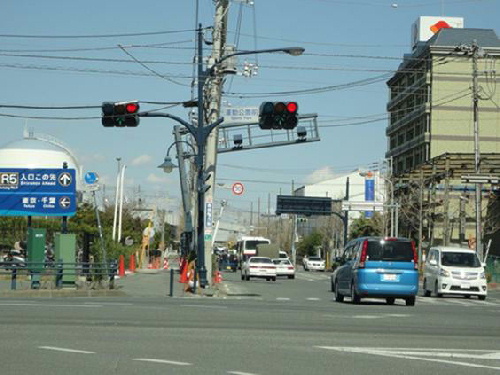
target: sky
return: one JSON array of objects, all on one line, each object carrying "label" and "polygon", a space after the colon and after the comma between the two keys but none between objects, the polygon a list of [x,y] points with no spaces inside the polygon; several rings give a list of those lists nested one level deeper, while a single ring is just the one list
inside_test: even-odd
[{"label": "sky", "polygon": [[[118,157],[126,165],[125,188],[127,199],[176,211],[180,204],[179,173],[166,174],[158,168],[173,140],[172,130],[176,122],[163,118],[143,118],[137,128],[104,128],[101,124],[101,102],[106,101],[140,100],[142,110],[157,110],[189,120],[188,110],[180,105],[160,103],[178,103],[192,99],[195,46],[195,29],[200,22],[204,28],[213,25],[215,8],[212,0],[116,1],[88,0],[84,3],[65,1],[5,0],[0,3],[2,18],[0,26],[0,112],[1,146],[22,138],[24,129],[55,137],[71,149],[84,170],[96,172],[104,189],[100,195],[113,201]],[[360,168],[364,169],[383,160],[387,145],[385,130],[387,123],[386,105],[389,94],[385,82],[397,68],[405,54],[411,52],[411,26],[419,16],[441,16],[464,17],[465,27],[500,30],[500,0],[404,0],[400,1],[254,0],[254,5],[231,1],[228,19],[228,42],[235,45],[237,51],[298,46],[306,48],[304,55],[268,54],[253,55],[237,60],[240,73],[245,62],[258,64],[258,74],[248,78],[240,74],[225,77],[223,101],[233,106],[256,107],[263,101],[298,101],[300,113],[317,113],[321,141],[297,145],[219,154],[216,174],[215,207],[224,199],[227,203],[226,213],[233,220],[241,219],[250,209],[273,213],[277,194],[290,194],[292,188],[319,181]],[[238,197],[229,188],[235,182],[244,183],[244,193]],[[39,109],[13,108],[4,106],[67,107],[85,107],[69,109]],[[206,46],[204,56],[210,55],[210,46]]]}]

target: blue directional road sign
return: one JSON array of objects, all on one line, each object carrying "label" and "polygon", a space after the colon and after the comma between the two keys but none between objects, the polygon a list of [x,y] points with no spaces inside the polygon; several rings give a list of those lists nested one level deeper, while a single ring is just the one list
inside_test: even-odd
[{"label": "blue directional road sign", "polygon": [[76,212],[77,205],[75,169],[26,169],[0,168],[0,216],[73,216]]}]

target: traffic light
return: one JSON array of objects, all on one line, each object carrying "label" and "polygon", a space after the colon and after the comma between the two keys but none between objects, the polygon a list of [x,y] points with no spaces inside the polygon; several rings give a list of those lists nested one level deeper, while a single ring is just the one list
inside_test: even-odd
[{"label": "traffic light", "polygon": [[283,129],[290,130],[295,128],[298,123],[298,106],[297,102],[263,102],[260,107],[259,112],[259,127],[262,129]]},{"label": "traffic light", "polygon": [[102,102],[102,125],[106,127],[112,127],[116,126],[121,127],[128,126],[133,127],[138,125],[140,120],[138,115],[139,107],[139,103],[136,101],[129,102]]}]

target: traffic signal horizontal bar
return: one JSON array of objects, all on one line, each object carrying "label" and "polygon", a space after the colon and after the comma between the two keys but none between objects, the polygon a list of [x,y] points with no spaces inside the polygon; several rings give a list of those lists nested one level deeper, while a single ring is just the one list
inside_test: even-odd
[{"label": "traffic signal horizontal bar", "polygon": [[218,148],[217,153],[219,154],[229,152],[239,151],[246,150],[262,148],[266,148],[282,146],[291,145],[304,144],[304,143],[320,141],[320,137],[315,137],[313,138],[311,137],[304,140],[284,141],[278,141],[256,145],[248,145],[238,148],[233,147],[229,148]]}]

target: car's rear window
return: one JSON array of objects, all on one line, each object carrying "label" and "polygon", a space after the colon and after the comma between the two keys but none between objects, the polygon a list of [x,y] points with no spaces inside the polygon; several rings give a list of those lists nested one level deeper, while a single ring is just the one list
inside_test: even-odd
[{"label": "car's rear window", "polygon": [[476,254],[471,253],[451,252],[443,252],[441,258],[441,262],[443,266],[466,267],[480,267],[481,265],[479,260]]},{"label": "car's rear window", "polygon": [[322,261],[322,259],[318,257],[310,257],[309,260],[312,261]]},{"label": "car's rear window", "polygon": [[272,265],[272,262],[270,258],[266,258],[262,257],[263,258],[257,258],[255,257],[250,259],[250,263],[271,263]]},{"label": "car's rear window", "polygon": [[414,260],[413,249],[410,241],[369,241],[368,243],[367,260],[378,261],[395,261],[408,262]]}]

